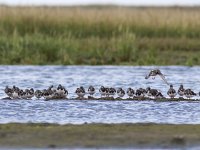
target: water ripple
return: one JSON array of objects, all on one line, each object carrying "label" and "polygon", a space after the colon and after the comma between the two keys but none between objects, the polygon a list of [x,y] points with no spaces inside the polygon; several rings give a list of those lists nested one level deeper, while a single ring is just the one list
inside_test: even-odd
[{"label": "water ripple", "polygon": [[[41,123],[43,122],[64,124],[69,123],[77,124],[88,123],[145,123],[149,122],[158,123],[187,124],[200,124],[200,111],[199,102],[164,102],[142,101],[108,101],[98,100],[100,101],[78,100],[52,101],[26,100],[12,101],[0,100],[0,123],[17,122],[24,123],[28,122]],[[154,80],[150,79],[145,81],[144,77],[148,71],[155,67],[135,67],[119,66],[121,67],[113,66],[0,66],[1,75],[0,96],[2,99],[5,95],[3,90],[6,85],[12,85],[14,84],[22,88],[29,88],[31,87],[39,89],[43,89],[52,84],[54,85],[63,84],[68,89],[70,98],[76,97],[74,92],[77,87],[81,85],[87,88],[89,85],[93,85],[98,89],[101,85],[108,86],[121,87],[126,89],[129,87],[137,88],[150,86],[153,88],[159,88],[164,94],[166,97],[166,92],[169,87],[158,77]],[[163,67],[159,67],[166,76],[166,79],[177,89],[182,82],[187,88],[191,88],[196,92],[200,92],[200,81],[199,77],[200,71],[200,67],[167,66]],[[98,93],[94,96],[100,96]]]}]

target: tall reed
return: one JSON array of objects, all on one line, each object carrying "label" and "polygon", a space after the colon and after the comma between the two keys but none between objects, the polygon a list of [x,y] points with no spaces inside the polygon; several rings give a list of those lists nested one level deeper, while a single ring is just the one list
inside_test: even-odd
[{"label": "tall reed", "polygon": [[106,7],[93,6],[81,7],[12,7],[0,6],[0,64],[64,64],[68,65],[73,64],[88,64],[95,65],[110,64],[149,65],[199,65],[200,61],[197,56],[200,45],[199,39],[200,37],[200,7],[181,8],[177,7],[167,8],[163,7],[157,8],[150,7],[146,8],[142,7],[116,7],[112,6]]}]

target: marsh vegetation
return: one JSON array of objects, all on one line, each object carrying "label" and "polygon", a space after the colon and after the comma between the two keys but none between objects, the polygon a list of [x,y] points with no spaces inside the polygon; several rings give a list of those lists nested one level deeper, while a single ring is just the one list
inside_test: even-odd
[{"label": "marsh vegetation", "polygon": [[105,7],[97,6],[73,7],[11,7],[1,6],[0,9],[0,64],[37,64],[41,65],[46,64],[84,65],[103,65],[107,64],[112,65],[200,65],[200,61],[199,57],[200,52],[199,50],[200,44],[199,40],[200,36],[200,7],[183,8],[175,7],[168,8],[162,7],[158,8],[148,7],[144,8],[130,7],[119,7],[109,6]]}]

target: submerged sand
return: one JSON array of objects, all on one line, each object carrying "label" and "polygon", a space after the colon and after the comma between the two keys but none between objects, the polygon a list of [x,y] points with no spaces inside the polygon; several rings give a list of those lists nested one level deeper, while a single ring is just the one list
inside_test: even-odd
[{"label": "submerged sand", "polygon": [[[116,97],[118,98],[111,97],[107,97],[97,98],[89,96],[86,98],[87,97],[82,98],[76,97],[78,98],[65,98],[59,99],[61,98],[47,99],[37,99],[40,100],[44,101],[57,100],[97,100],[114,101],[124,101],[122,100],[129,101],[147,101],[164,102],[179,101],[196,102],[200,102],[200,99],[189,99],[181,97],[177,98],[168,98],[162,97],[164,98],[158,98],[154,99],[147,97],[138,97],[128,98],[124,98]],[[1,98],[0,100],[12,100],[16,101],[21,100],[33,100],[31,99],[12,99],[8,97],[3,97],[5,98]]]}]

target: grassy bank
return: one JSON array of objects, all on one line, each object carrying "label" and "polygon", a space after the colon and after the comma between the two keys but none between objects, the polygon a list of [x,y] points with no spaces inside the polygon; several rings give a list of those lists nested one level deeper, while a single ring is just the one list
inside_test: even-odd
[{"label": "grassy bank", "polygon": [[146,124],[95,124],[73,125],[66,125],[40,124],[0,124],[0,147],[12,146],[19,147],[133,147],[131,146],[140,147],[160,147],[187,146],[197,144],[199,144],[200,134],[200,125],[168,125]]},{"label": "grassy bank", "polygon": [[53,64],[76,65],[84,64],[95,65],[102,65],[106,64],[117,65],[121,64],[130,65],[200,65],[200,60],[198,56],[200,53],[199,49],[200,45],[199,39],[200,37],[200,7],[186,8],[180,8],[176,7],[168,8],[153,8],[115,7],[111,6],[105,7],[96,6],[86,7],[10,7],[0,6],[0,64]]}]

